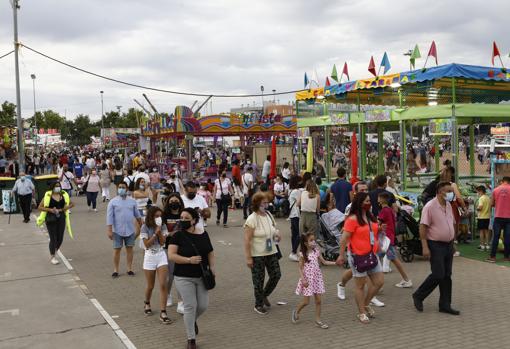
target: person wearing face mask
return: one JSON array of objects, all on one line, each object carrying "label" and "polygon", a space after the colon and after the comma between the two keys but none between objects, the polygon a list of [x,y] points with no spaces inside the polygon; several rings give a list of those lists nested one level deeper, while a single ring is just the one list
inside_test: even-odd
[{"label": "person wearing face mask", "polygon": [[50,239],[49,246],[51,259],[51,263],[55,265],[60,263],[55,257],[56,252],[59,250],[62,244],[65,230],[67,228],[70,237],[73,238],[70,222],[69,210],[75,205],[70,201],[70,197],[67,192],[63,191],[60,182],[56,181],[51,187],[51,190],[46,192],[38,207],[41,212],[37,220],[37,225],[42,226],[45,222]]},{"label": "person wearing face mask", "polygon": [[178,172],[174,170],[171,170],[170,175],[170,179],[166,181],[174,187],[173,189],[175,192],[183,194],[185,192],[184,187],[182,181],[179,177],[178,174]]},{"label": "person wearing face mask", "polygon": [[423,257],[430,260],[431,269],[431,273],[414,293],[412,296],[415,308],[420,312],[423,312],[423,302],[434,290],[438,285],[440,294],[439,299],[439,312],[455,315],[460,315],[460,312],[451,307],[452,295],[452,269],[454,250],[455,226],[455,219],[452,208],[452,203],[455,199],[454,190],[450,182],[445,182],[438,183],[436,197],[428,202],[424,207],[422,212],[420,224],[420,237],[422,245]]},{"label": "person wearing face mask", "polygon": [[150,187],[152,195],[152,201],[155,205],[157,202],[157,200],[159,192],[162,188],[161,179],[161,177],[157,167],[154,167],[149,175],[150,181]]},{"label": "person wearing face mask", "polygon": [[227,176],[226,172],[222,172],[220,178],[215,180],[214,192],[214,196],[216,200],[217,208],[216,225],[219,225],[221,216],[223,213],[223,227],[227,228],[228,213],[228,209],[231,202],[231,198],[233,194],[232,184],[230,180]]},{"label": "person wearing face mask", "polygon": [[[349,215],[345,221],[340,242],[340,255],[337,260],[337,264],[342,265],[346,262],[346,247],[348,247],[347,259],[349,263],[355,282],[355,295],[358,311],[357,319],[364,324],[368,324],[376,313],[369,303],[381,288],[384,282],[384,278],[381,264],[378,259],[377,254],[379,248],[378,233],[379,228],[375,217],[371,211],[371,201],[368,193],[362,192],[358,192],[354,198],[350,210]],[[366,284],[369,288],[365,291]]]},{"label": "person wearing face mask", "polygon": [[103,202],[111,200],[110,199],[110,187],[112,179],[112,174],[106,163],[103,163],[101,167],[101,171],[99,173],[100,180],[102,192],[102,196]]},{"label": "person wearing face mask", "polygon": [[17,179],[12,190],[13,193],[17,194],[20,204],[21,209],[24,217],[24,223],[28,223],[30,220],[31,206],[33,194],[35,190],[35,187],[32,181],[28,179],[25,173],[21,171],[19,179]]},{"label": "person wearing face mask", "polygon": [[95,212],[97,212],[97,200],[98,194],[101,190],[101,183],[100,178],[97,174],[97,170],[93,169],[90,174],[86,178],[84,184],[86,194],[88,210],[90,211],[91,209]]},{"label": "person wearing face mask", "polygon": [[160,314],[159,318],[162,323],[169,324],[172,322],[167,315],[166,308],[168,292],[167,287],[168,261],[167,256],[163,247],[168,233],[166,226],[163,222],[162,216],[163,212],[159,207],[153,206],[148,210],[145,222],[141,227],[140,238],[142,239],[145,249],[143,268],[147,283],[145,291],[144,311],[145,315],[151,315],[152,313],[150,302],[155,283],[156,275],[160,286]]},{"label": "person wearing face mask", "polygon": [[133,247],[137,236],[137,228],[134,223],[136,219],[140,227],[143,223],[141,214],[137,207],[137,202],[128,195],[127,185],[123,182],[118,184],[117,193],[119,195],[114,198],[108,203],[106,219],[107,229],[107,235],[109,239],[113,241],[113,250],[114,248],[113,258],[114,270],[112,274],[113,279],[119,277],[119,271],[120,255],[122,247],[126,246],[127,268],[127,274],[131,276],[135,275],[132,269],[133,261]]},{"label": "person wearing face mask", "polygon": [[138,179],[142,178],[144,179],[146,184],[149,185],[150,181],[150,177],[149,176],[146,172],[146,168],[144,166],[141,166],[138,168],[138,172],[135,176],[135,182],[139,180]]},{"label": "person wearing face mask", "polygon": [[203,231],[197,231],[196,227],[199,221],[199,216],[196,210],[189,208],[185,208],[181,213],[181,218],[178,231],[170,238],[168,250],[169,259],[176,263],[174,273],[176,287],[183,299],[184,315],[184,323],[187,335],[187,349],[196,349],[196,337],[199,332],[197,322],[198,318],[205,312],[208,306],[209,296],[203,280],[203,269],[209,269],[215,276],[215,259],[214,250],[211,242],[208,233]]},{"label": "person wearing face mask", "polygon": [[[267,211],[269,205],[270,199],[268,194],[264,192],[257,192],[252,199],[252,209],[253,213],[249,216],[244,225],[244,250],[246,259],[246,263],[251,272],[255,298],[255,304],[254,311],[261,315],[266,315],[271,305],[268,298],[276,287],[281,277],[279,261],[279,255],[277,245],[281,238],[279,232],[276,228],[274,219],[271,214]],[[264,284],[266,269],[270,279]]]},{"label": "person wearing face mask", "polygon": [[196,230],[202,232],[205,230],[204,223],[204,219],[210,218],[211,214],[209,207],[207,203],[203,197],[197,194],[198,189],[196,183],[192,181],[187,181],[185,188],[185,196],[181,196],[184,204],[184,208],[191,208],[195,209],[198,213],[200,217],[198,222],[196,226]]},{"label": "person wearing face mask", "polygon": [[138,178],[138,180],[136,180],[133,194],[133,198],[134,198],[137,204],[137,206],[141,216],[145,216],[148,204],[149,198],[149,192],[147,189],[146,184],[147,182],[142,178]]},{"label": "person wearing face mask", "polygon": [[[184,204],[179,193],[170,193],[165,201],[163,211],[163,223],[167,228],[168,234],[164,248],[167,250],[171,236],[173,236],[178,229],[178,222],[180,219],[180,214],[184,208]],[[168,276],[167,287],[168,293],[167,302],[167,306],[171,306],[174,304],[171,292],[174,279],[173,270],[174,272],[175,264],[172,260],[168,260]],[[178,294],[177,311],[178,313],[183,314],[184,313],[182,301],[178,300],[182,298]]]},{"label": "person wearing face mask", "polygon": [[59,178],[61,184],[61,188],[66,191],[69,195],[70,196],[72,196],[72,188],[73,190],[72,183],[74,182],[76,186],[77,184],[74,174],[69,170],[67,163],[65,163],[62,168]]}]

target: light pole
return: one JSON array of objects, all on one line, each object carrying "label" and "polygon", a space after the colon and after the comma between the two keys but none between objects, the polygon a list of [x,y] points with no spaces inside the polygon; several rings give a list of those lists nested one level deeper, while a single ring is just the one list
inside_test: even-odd
[{"label": "light pole", "polygon": [[276,101],[275,97],[276,89],[274,89],[272,90],[273,94],[273,103],[274,105]]},{"label": "light pole", "polygon": [[262,110],[264,110],[264,86],[262,85],[260,86],[261,94],[262,106]]},{"label": "light pole", "polygon": [[19,7],[19,0],[14,0],[11,2],[13,10],[14,37],[14,41],[15,71],[16,91],[17,127],[17,142],[19,162],[19,168],[24,170],[25,161],[23,133],[23,122],[21,112],[20,82],[19,69],[19,48],[20,44],[18,40],[18,27],[17,14]]},{"label": "light pole", "polygon": [[104,147],[104,108],[103,95],[104,91],[100,91],[101,99],[101,111],[102,109],[101,118],[101,141],[103,144]]},{"label": "light pole", "polygon": [[34,114],[34,124],[36,132],[35,135],[35,150],[37,150],[38,135],[38,131],[36,113],[36,103],[35,84],[36,75],[31,73],[31,78],[33,83],[33,96]]}]

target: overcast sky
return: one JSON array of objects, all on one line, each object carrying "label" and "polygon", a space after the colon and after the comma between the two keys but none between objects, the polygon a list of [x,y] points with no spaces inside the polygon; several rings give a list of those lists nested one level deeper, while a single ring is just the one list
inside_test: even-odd
[{"label": "overcast sky", "polygon": [[[266,93],[302,88],[304,71],[311,75],[316,69],[322,85],[335,62],[340,74],[344,61],[348,62],[351,79],[368,77],[367,67],[371,54],[378,65],[384,52],[388,51],[393,73],[408,69],[408,59],[402,54],[417,43],[424,57],[432,40],[436,40],[440,64],[453,62],[480,65],[490,65],[492,40],[497,41],[506,65],[510,66],[510,40],[507,15],[510,11],[510,0],[437,1],[409,0],[270,0],[245,1],[239,0],[196,0],[190,1],[160,0],[20,0],[19,33],[20,41],[51,56],[103,75],[148,86],[191,92],[226,94],[258,93],[262,84]],[[143,100],[142,93],[146,92],[160,111],[172,112],[176,105],[191,105],[196,98],[159,93],[123,86],[78,72],[22,49],[20,59],[22,113],[25,118],[33,114],[31,73],[36,74],[37,109],[52,109],[71,118],[82,112],[97,120],[101,115],[100,90],[104,90],[105,111],[135,106],[133,99]],[[0,100],[15,101],[14,54],[0,60]],[[12,50],[13,34],[12,12],[9,0],[0,0],[0,55]],[[260,98],[241,99],[213,99],[212,110],[216,114],[246,104],[260,103]],[[285,103],[293,99],[293,95],[275,97]],[[419,59],[416,66],[422,66],[424,61]]]}]

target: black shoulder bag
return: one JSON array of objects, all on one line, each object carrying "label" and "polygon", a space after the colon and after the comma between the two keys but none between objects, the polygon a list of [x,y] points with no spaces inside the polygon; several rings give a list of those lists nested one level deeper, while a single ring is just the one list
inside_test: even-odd
[{"label": "black shoulder bag", "polygon": [[[202,273],[202,277],[204,284],[204,285],[207,290],[211,290],[215,288],[216,284],[215,277],[211,270],[209,266],[204,266],[202,262],[199,262],[200,265]],[[196,254],[201,256],[200,252],[198,250],[193,242],[185,234],[183,235],[188,242],[189,242],[195,251]]]},{"label": "black shoulder bag", "polygon": [[[221,179],[222,178],[218,179],[220,186],[220,195],[221,201],[222,203],[226,203],[230,204],[231,202],[231,197],[230,193],[226,194],[223,194],[222,183],[221,184]],[[228,191],[228,188],[227,189]]]}]

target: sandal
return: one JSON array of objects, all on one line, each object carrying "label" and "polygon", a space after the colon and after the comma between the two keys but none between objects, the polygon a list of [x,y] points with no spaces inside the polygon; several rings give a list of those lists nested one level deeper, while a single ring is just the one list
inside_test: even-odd
[{"label": "sandal", "polygon": [[119,277],[119,273],[117,272],[113,272],[111,276],[113,277],[111,278],[115,278]]},{"label": "sandal", "polygon": [[150,306],[150,302],[146,301],[144,301],[144,314],[147,315],[145,316],[152,315],[152,311]]},{"label": "sandal", "polygon": [[127,275],[131,276],[135,276],[135,273],[133,271],[129,271],[128,270]]},{"label": "sandal", "polygon": [[373,318],[375,317],[375,313],[374,309],[370,306],[365,306],[365,308],[367,312],[367,314],[369,318]]},{"label": "sandal", "polygon": [[298,322],[299,321],[299,317],[297,313],[297,310],[294,309],[292,312],[291,320],[294,324]]},{"label": "sandal", "polygon": [[366,314],[362,313],[360,314],[358,314],[357,317],[360,322],[364,324],[368,324],[370,321],[369,317]]},{"label": "sandal", "polygon": [[329,327],[329,326],[321,321],[315,321],[316,326],[322,329],[328,329]]},{"label": "sandal", "polygon": [[160,310],[160,318],[159,316],[160,321],[164,324],[171,324],[172,322],[172,321],[167,315],[167,314],[166,310],[162,310],[161,312]]}]

